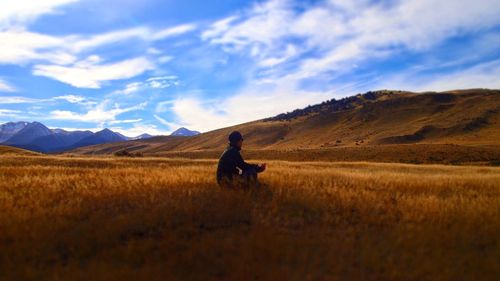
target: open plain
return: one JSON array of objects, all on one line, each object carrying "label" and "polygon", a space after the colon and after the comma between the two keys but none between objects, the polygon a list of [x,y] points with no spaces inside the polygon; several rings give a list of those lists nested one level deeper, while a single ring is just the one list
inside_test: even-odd
[{"label": "open plain", "polygon": [[12,153],[0,156],[0,273],[2,280],[240,280],[347,280],[494,280],[499,276],[500,230],[500,168],[483,166],[459,166],[353,162],[306,162],[268,161],[269,169],[261,176],[262,188],[254,191],[222,190],[214,183],[216,161],[212,159],[202,160],[158,158],[78,157],[19,155]]}]

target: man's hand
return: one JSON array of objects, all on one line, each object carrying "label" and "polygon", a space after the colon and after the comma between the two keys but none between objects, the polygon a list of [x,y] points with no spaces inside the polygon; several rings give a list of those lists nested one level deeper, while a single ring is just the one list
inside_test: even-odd
[{"label": "man's hand", "polygon": [[258,164],[258,166],[261,172],[265,171],[266,167],[266,163],[260,163],[262,164]]}]

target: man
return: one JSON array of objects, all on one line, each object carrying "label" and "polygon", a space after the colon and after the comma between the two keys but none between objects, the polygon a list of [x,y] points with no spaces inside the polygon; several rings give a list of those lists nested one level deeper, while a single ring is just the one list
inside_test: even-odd
[{"label": "man", "polygon": [[220,186],[225,187],[233,187],[240,182],[245,187],[249,187],[252,185],[258,186],[257,177],[257,173],[263,172],[266,168],[266,164],[249,164],[244,161],[240,153],[243,142],[243,138],[240,132],[234,131],[229,136],[229,146],[220,157],[217,169],[217,181]]}]

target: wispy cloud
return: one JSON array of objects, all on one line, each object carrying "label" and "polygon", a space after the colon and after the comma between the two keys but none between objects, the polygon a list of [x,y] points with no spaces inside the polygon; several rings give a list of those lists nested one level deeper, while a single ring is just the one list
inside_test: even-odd
[{"label": "wispy cloud", "polygon": [[52,78],[71,85],[75,87],[90,88],[100,88],[103,82],[130,78],[155,68],[155,64],[145,57],[140,57],[126,60],[115,63],[99,64],[100,60],[98,57],[94,56],[79,62],[72,66],[48,65],[35,65],[33,73],[36,75],[44,76]]},{"label": "wispy cloud", "polygon": [[97,102],[93,100],[90,100],[84,96],[76,95],[68,94],[70,95],[66,95],[58,96],[48,99],[50,101],[57,101],[61,100],[65,101],[69,103],[82,105],[85,106],[92,106],[97,104]]},{"label": "wispy cloud", "polygon": [[4,109],[0,109],[0,117],[19,117],[22,113],[23,112],[18,110]]},{"label": "wispy cloud", "polygon": [[[65,101],[69,103],[78,104],[87,106],[96,104],[96,102],[88,99],[88,98],[82,96],[72,95],[65,95],[61,96],[57,96],[49,98],[42,99],[36,98],[32,98],[21,96],[0,96],[0,104],[27,104],[34,103],[39,104],[43,103],[61,101]],[[39,109],[43,107],[37,106],[35,107]]]},{"label": "wispy cloud", "polygon": [[137,123],[142,121],[144,119],[140,118],[137,118],[139,119],[131,119],[117,120],[109,121],[108,123],[109,125],[124,124]]},{"label": "wispy cloud", "polygon": [[44,99],[38,99],[26,97],[18,96],[3,96],[1,97],[0,98],[0,104],[14,104],[33,103],[37,103],[47,101]]},{"label": "wispy cloud", "polygon": [[48,119],[59,120],[73,121],[86,122],[98,123],[102,125],[106,123],[116,121],[116,117],[124,113],[144,109],[147,104],[146,103],[142,103],[138,105],[122,108],[118,105],[110,106],[111,100],[106,100],[96,106],[85,113],[79,113],[71,111],[63,110],[55,110],[50,112]]},{"label": "wispy cloud", "polygon": [[169,131],[172,131],[181,127],[181,125],[174,122],[172,122],[168,121],[156,114],[154,114],[154,118],[159,122],[165,126],[169,128]]},{"label": "wispy cloud", "polygon": [[170,109],[176,114],[178,123],[183,126],[200,131],[207,131],[223,127],[260,119],[302,107],[308,104],[314,104],[323,101],[332,97],[334,93],[328,91],[324,92],[301,91],[296,89],[296,85],[283,83],[279,85],[252,85],[233,96],[208,102],[195,96],[182,97],[172,102]]},{"label": "wispy cloud", "polygon": [[[164,64],[173,58],[159,50],[153,53],[148,51],[155,48],[149,47],[152,43],[194,31],[198,27],[194,24],[184,24],[156,29],[144,26],[112,31],[100,34],[88,35],[71,34],[58,36],[50,35],[29,31],[26,23],[42,14],[56,11],[56,7],[76,1],[65,0],[33,1],[22,0],[20,4],[0,4],[0,42],[2,42],[2,52],[0,52],[0,64],[15,64],[20,65],[35,64],[33,68],[33,74],[48,77],[79,88],[100,88],[103,82],[130,78],[156,68],[158,64]],[[134,57],[117,61],[102,59],[96,55],[88,55],[107,45],[123,43],[131,40],[146,42],[144,56]]]},{"label": "wispy cloud", "polygon": [[425,73],[420,73],[418,71],[411,71],[391,77],[377,84],[378,88],[397,88],[418,91],[443,91],[459,89],[476,88],[485,88],[500,89],[500,80],[497,78],[500,77],[500,60],[495,60],[493,61],[483,63],[466,68],[439,75],[438,76]]},{"label": "wispy cloud", "polygon": [[[500,24],[500,19],[497,15],[500,0],[459,0],[450,2],[425,0],[378,2],[362,0],[333,0],[304,4],[297,1],[271,0],[257,3],[251,8],[215,22],[202,34],[202,39],[230,54],[245,55],[253,60],[256,67],[248,67],[246,87],[229,97],[219,99],[213,104],[197,97],[182,97],[175,101],[171,107],[176,114],[180,123],[202,131],[266,117],[338,95],[352,94],[354,90],[369,87],[365,82],[358,84],[355,80],[339,82],[335,80],[357,70],[358,66],[388,59],[403,52],[418,54],[427,52],[450,38],[491,30]],[[498,87],[495,77],[497,70],[495,64],[472,69],[466,72],[438,76],[444,78],[434,81],[429,80],[425,85],[439,89],[447,89],[453,85],[465,88],[481,84],[487,86]],[[371,78],[372,86],[381,85],[389,76]],[[415,77],[407,76],[405,81],[409,86]],[[314,90],[303,85],[312,85],[320,90]],[[400,88],[407,89],[403,82]]]},{"label": "wispy cloud", "polygon": [[[45,14],[73,12],[65,7],[77,0],[20,0],[0,3],[0,67],[28,76],[22,79],[0,78],[0,92],[5,93],[14,91],[23,93],[15,96],[5,94],[0,97],[0,104],[8,104],[8,110],[18,110],[25,106],[47,118],[60,121],[94,123],[95,128],[109,125],[130,133],[142,129],[158,133],[163,128],[171,130],[181,126],[204,131],[263,118],[335,97],[340,97],[375,88],[397,88],[415,90],[445,90],[453,88],[499,87],[498,45],[500,37],[499,0],[460,0],[448,1],[414,0],[399,1],[337,0],[306,1],[286,0],[250,1],[248,6],[238,7],[232,12],[208,19],[201,16],[198,22],[183,22],[170,17],[162,27],[163,18],[127,11],[121,5],[116,13],[133,13],[139,23],[108,20],[84,28],[44,26],[55,21],[35,21]],[[48,90],[47,94],[30,94],[32,80]],[[18,89],[11,81],[22,81],[24,88]],[[45,77],[65,84],[46,82]],[[102,32],[88,32],[91,30],[106,30]],[[82,1],[79,5],[93,5]],[[103,89],[105,93],[92,89]]]},{"label": "wispy cloud", "polygon": [[162,40],[171,37],[176,36],[190,32],[196,29],[197,28],[195,24],[184,24],[176,26],[167,28],[153,32],[150,37],[151,40]]},{"label": "wispy cloud", "polygon": [[16,90],[16,88],[5,81],[6,80],[0,79],[0,92],[15,92]]},{"label": "wispy cloud", "polygon": [[[152,29],[144,26],[133,28],[120,30],[89,36],[80,36],[76,35],[67,37],[72,43],[67,46],[72,52],[77,53],[84,51],[88,51],[102,46],[134,39],[139,39],[145,41],[157,41],[181,35],[193,31],[197,28],[195,24],[183,24],[161,29]],[[147,50],[151,51],[153,49],[149,48]],[[158,50],[154,53],[159,54]]]},{"label": "wispy cloud", "polygon": [[222,45],[229,51],[246,49],[250,55],[259,58],[259,65],[272,67],[287,60],[298,48],[293,42],[306,42],[300,46],[317,55],[298,61],[296,70],[291,72],[288,67],[285,75],[302,79],[316,76],[329,71],[345,71],[353,68],[354,63],[373,57],[386,56],[403,49],[421,51],[429,48],[453,36],[496,26],[500,23],[497,13],[500,0],[462,0],[449,2],[426,0],[414,0],[388,3],[359,0],[348,1],[334,0],[319,4],[299,12],[292,1],[272,0],[261,4],[256,4],[252,9],[240,16],[236,16],[214,23],[211,28],[204,32],[201,37],[213,44]]},{"label": "wispy cloud", "polygon": [[0,64],[27,64],[27,62],[44,60],[59,64],[68,64],[78,59],[73,55],[69,53],[58,49],[65,44],[64,38],[60,38],[27,31],[24,29],[18,29],[0,30],[0,42],[2,42],[2,52],[0,52]]},{"label": "wispy cloud", "polygon": [[145,124],[137,123],[139,124],[134,124],[132,127],[126,128],[118,126],[110,127],[110,129],[114,131],[122,134],[129,137],[135,137],[141,135],[145,133],[155,136],[164,135],[168,135],[172,132],[170,131],[166,131],[161,129],[157,126],[153,124]]},{"label": "wispy cloud", "polygon": [[144,81],[134,82],[126,84],[124,88],[119,90],[114,91],[112,94],[119,94],[128,95],[149,89],[163,89],[168,88],[174,86],[178,86],[180,83],[178,76],[171,75],[169,76],[158,76],[149,78]]},{"label": "wispy cloud", "polygon": [[46,0],[42,1],[36,0],[17,0],[15,1],[2,1],[0,4],[0,28],[4,28],[9,26],[13,26],[26,23],[35,19],[41,15],[56,12],[58,7],[71,3],[79,1],[77,0]]},{"label": "wispy cloud", "polygon": [[[197,27],[191,23],[162,29],[155,30],[145,27],[139,27],[115,31],[88,36],[78,35],[54,36],[28,31],[25,27],[11,28],[2,30],[0,27],[0,42],[2,42],[2,51],[0,54],[0,64],[24,64],[34,61],[44,61],[59,65],[65,65],[77,62],[81,53],[88,52],[107,45],[123,42],[134,39],[148,42],[152,42],[165,39],[183,34],[193,30]],[[160,62],[165,63],[167,56],[163,55],[159,57]],[[161,52],[157,52],[156,55],[161,55]]]}]

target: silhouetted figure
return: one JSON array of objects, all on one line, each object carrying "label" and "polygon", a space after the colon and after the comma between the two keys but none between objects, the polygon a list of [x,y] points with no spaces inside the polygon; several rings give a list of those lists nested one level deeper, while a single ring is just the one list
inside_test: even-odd
[{"label": "silhouetted figure", "polygon": [[217,171],[217,181],[220,186],[229,188],[241,185],[247,188],[253,186],[258,186],[257,174],[264,171],[266,168],[266,164],[249,164],[244,161],[240,153],[243,142],[243,137],[238,131],[234,131],[229,136],[229,147],[224,151],[219,160]]}]

